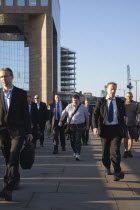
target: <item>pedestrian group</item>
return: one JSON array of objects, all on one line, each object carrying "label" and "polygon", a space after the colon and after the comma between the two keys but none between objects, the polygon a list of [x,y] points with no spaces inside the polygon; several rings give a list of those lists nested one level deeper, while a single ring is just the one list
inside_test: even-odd
[{"label": "pedestrian group", "polygon": [[113,82],[109,82],[106,89],[107,93],[107,96],[99,99],[95,107],[91,106],[89,101],[87,98],[84,104],[80,102],[80,97],[76,94],[72,96],[72,103],[62,102],[60,94],[55,94],[53,103],[48,105],[40,100],[40,96],[36,94],[33,102],[32,97],[23,90],[14,86],[13,81],[14,76],[13,71],[9,68],[0,69],[0,79],[3,86],[0,90],[0,146],[5,160],[6,168],[4,176],[4,182],[2,191],[0,193],[0,198],[8,201],[12,201],[12,192],[19,187],[20,181],[19,164],[20,152],[23,146],[25,140],[30,141],[37,147],[37,139],[40,143],[40,147],[44,147],[44,133],[46,124],[47,124],[49,139],[51,139],[51,129],[52,131],[53,150],[52,155],[58,154],[60,149],[66,152],[66,138],[70,139],[71,146],[73,151],[73,155],[76,161],[80,161],[81,149],[82,143],[84,146],[88,145],[89,135],[89,130],[91,129],[96,137],[100,137],[102,146],[102,162],[105,168],[105,175],[112,175],[111,167],[111,163],[114,169],[114,182],[124,178],[124,173],[121,168],[120,164],[121,160],[120,148],[122,139],[124,139],[124,151],[123,158],[133,158],[132,150],[133,141],[138,141],[140,132],[140,104],[133,100],[133,94],[127,91],[125,100],[115,96],[117,84]]}]

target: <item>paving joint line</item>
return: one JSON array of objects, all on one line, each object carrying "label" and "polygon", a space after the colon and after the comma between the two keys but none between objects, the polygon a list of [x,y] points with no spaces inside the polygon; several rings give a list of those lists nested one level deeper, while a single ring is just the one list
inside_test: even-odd
[{"label": "paving joint line", "polygon": [[58,185],[56,191],[57,194],[60,186],[60,184],[61,182],[59,180]]},{"label": "paving joint line", "polygon": [[120,210],[119,206],[115,197],[112,191],[111,193],[115,202],[118,209],[119,210]]},{"label": "paving joint line", "polygon": [[28,207],[30,203],[33,199],[36,193],[37,192],[33,192],[31,197],[27,204],[26,204],[25,208],[27,208]]},{"label": "paving joint line", "polygon": [[126,184],[130,190],[133,194],[134,195],[136,195],[132,188],[130,187],[128,183],[126,183]]}]

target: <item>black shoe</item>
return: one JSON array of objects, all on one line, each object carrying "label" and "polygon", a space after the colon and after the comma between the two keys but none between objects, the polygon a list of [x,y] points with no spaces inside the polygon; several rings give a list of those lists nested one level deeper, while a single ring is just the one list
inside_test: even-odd
[{"label": "black shoe", "polygon": [[128,156],[129,158],[133,158],[133,156],[130,150],[128,152]]},{"label": "black shoe", "polygon": [[58,150],[54,150],[52,154],[58,154]]},{"label": "black shoe", "polygon": [[123,157],[123,158],[127,158],[128,156],[128,151],[125,151]]},{"label": "black shoe", "polygon": [[124,178],[124,173],[122,172],[115,172],[114,175],[114,181],[119,181],[119,180]]},{"label": "black shoe", "polygon": [[63,148],[62,146],[62,151],[66,151],[65,145]]},{"label": "black shoe", "polygon": [[40,147],[44,147],[44,145],[42,144],[40,144]]},{"label": "black shoe", "polygon": [[54,149],[52,154],[58,154],[58,146],[56,145],[54,145]]},{"label": "black shoe", "polygon": [[111,170],[106,168],[105,171],[105,175],[112,175]]},{"label": "black shoe", "polygon": [[6,200],[7,201],[12,201],[12,191],[6,190],[2,190],[0,193],[0,198],[2,198]]}]

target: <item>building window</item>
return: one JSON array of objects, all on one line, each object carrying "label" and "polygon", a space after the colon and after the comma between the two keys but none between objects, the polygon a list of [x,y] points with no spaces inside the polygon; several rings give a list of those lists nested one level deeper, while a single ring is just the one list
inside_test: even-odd
[{"label": "building window", "polygon": [[[13,81],[14,85],[20,88],[22,88],[26,90],[29,90],[29,47],[25,47],[25,42],[23,41],[11,41],[9,40],[13,39],[17,40],[17,34],[14,34],[10,33],[9,37],[5,34],[4,33],[0,33],[0,68],[7,67],[11,68],[13,70],[14,74],[14,79]],[[4,41],[5,39],[9,39],[8,41]],[[2,87],[1,83],[0,82],[0,87]]]},{"label": "building window", "polygon": [[25,0],[18,0],[17,5],[20,6],[25,6]]},{"label": "building window", "polygon": [[0,1],[0,6],[1,4],[1,0]]},{"label": "building window", "polygon": [[36,0],[29,0],[29,6],[36,6]]},{"label": "building window", "polygon": [[6,6],[13,6],[13,0],[6,0]]},{"label": "building window", "polygon": [[48,6],[48,0],[41,0],[41,6]]}]

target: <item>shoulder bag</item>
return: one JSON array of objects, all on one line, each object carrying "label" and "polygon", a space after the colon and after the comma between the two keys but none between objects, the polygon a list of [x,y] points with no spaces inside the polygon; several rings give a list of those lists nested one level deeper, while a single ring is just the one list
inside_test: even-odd
[{"label": "shoulder bag", "polygon": [[73,117],[76,113],[81,104],[82,103],[80,103],[75,110],[71,116],[68,123],[65,124],[65,132],[66,134],[70,134],[70,123]]}]

